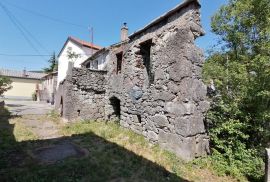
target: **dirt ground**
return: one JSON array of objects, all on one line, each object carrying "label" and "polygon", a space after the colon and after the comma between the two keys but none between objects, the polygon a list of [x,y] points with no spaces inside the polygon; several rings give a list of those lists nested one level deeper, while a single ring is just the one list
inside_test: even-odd
[{"label": "dirt ground", "polygon": [[60,121],[61,120],[50,104],[25,101],[7,101],[6,106],[9,111],[5,110],[0,117],[0,181],[89,181],[107,181],[111,182],[124,181],[173,181],[196,181],[200,182],[237,181],[229,177],[220,177],[211,170],[201,168],[192,164],[186,164],[175,156],[146,141],[144,137],[122,128],[116,123],[112,123],[88,121],[84,121],[68,124]]},{"label": "dirt ground", "polygon": [[44,115],[46,114],[53,109],[53,106],[47,103],[43,102],[28,101],[16,100],[5,100],[5,104],[8,109],[12,114],[13,115]]}]

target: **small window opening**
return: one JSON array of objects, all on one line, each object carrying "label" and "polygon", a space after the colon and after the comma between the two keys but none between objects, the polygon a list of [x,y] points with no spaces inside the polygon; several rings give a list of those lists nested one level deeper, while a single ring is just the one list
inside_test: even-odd
[{"label": "small window opening", "polygon": [[142,120],[141,115],[137,115],[137,120],[138,118],[139,123],[142,123]]},{"label": "small window opening", "polygon": [[89,61],[86,65],[86,68],[90,69],[90,63]]},{"label": "small window opening", "polygon": [[150,85],[154,83],[154,80],[153,67],[151,59],[151,54],[152,40],[147,40],[149,41],[146,41],[140,44],[140,51],[143,59],[143,63],[146,69],[148,78],[149,84]]},{"label": "small window opening", "polygon": [[122,66],[123,52],[119,52],[121,53],[116,54],[117,60],[117,74],[121,73],[122,67]]},{"label": "small window opening", "polygon": [[79,110],[77,110],[78,116],[80,116],[81,111]]}]

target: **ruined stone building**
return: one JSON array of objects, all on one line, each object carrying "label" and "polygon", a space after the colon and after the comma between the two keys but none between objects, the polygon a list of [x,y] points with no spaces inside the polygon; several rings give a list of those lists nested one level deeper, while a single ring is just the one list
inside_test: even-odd
[{"label": "ruined stone building", "polygon": [[209,149],[209,143],[204,124],[204,115],[210,105],[206,100],[206,88],[202,81],[201,74],[203,62],[203,53],[194,43],[195,39],[204,34],[200,20],[200,3],[196,0],[186,0],[181,4],[153,21],[143,28],[128,36],[128,29],[126,23],[121,30],[121,42],[102,49],[97,52],[83,63],[81,68],[76,68],[69,64],[67,78],[60,84],[56,106],[60,110],[63,117],[69,121],[90,120],[119,120],[121,126],[130,129],[166,149],[172,151],[182,158],[188,160],[207,154]]}]

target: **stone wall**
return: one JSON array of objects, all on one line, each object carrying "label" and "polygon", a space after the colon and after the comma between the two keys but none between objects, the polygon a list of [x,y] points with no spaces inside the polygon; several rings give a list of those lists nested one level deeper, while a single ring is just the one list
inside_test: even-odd
[{"label": "stone wall", "polygon": [[105,88],[106,82],[105,77],[106,71],[99,71],[89,70],[85,68],[72,68],[72,74],[68,76],[62,84],[64,89],[62,91],[63,99],[63,117],[69,121],[81,119],[84,120],[88,119],[97,120],[104,120],[104,115],[105,117],[104,110]]},{"label": "stone wall", "polygon": [[[66,119],[71,120],[79,118],[84,119],[90,119],[119,120],[122,126],[144,136],[154,143],[158,143],[162,147],[175,153],[183,159],[188,160],[207,154],[209,151],[209,140],[205,129],[204,120],[204,116],[209,107],[209,104],[206,99],[206,88],[202,81],[201,74],[204,59],[202,50],[197,47],[194,42],[196,38],[204,34],[200,21],[200,6],[197,1],[190,1],[169,16],[162,19],[157,23],[151,25],[144,30],[130,36],[128,40],[112,46],[108,48],[109,52],[107,66],[107,72],[95,72],[90,70],[73,68],[70,75],[63,84],[63,115]],[[121,52],[123,55],[121,69],[117,68],[118,62],[117,57]]]},{"label": "stone wall", "polygon": [[[205,130],[204,119],[204,115],[210,105],[206,100],[206,88],[202,81],[201,76],[202,66],[204,59],[202,50],[195,46],[194,40],[203,33],[200,23],[199,9],[198,5],[194,3],[184,8],[163,22],[152,27],[138,35],[132,36],[129,42],[111,48],[110,55],[110,60],[108,67],[108,85],[106,93],[106,107],[105,112],[107,119],[110,119],[114,110],[109,98],[119,98],[121,107],[120,124],[125,127],[145,136],[145,137],[153,142],[159,143],[162,147],[173,151],[178,155],[187,160],[207,154],[209,147],[208,137]],[[150,80],[147,69],[143,62],[143,56],[140,50],[143,43],[151,40],[151,55],[152,69],[154,80],[152,84]],[[117,58],[116,54],[122,51],[124,55],[121,73],[116,73]]]}]

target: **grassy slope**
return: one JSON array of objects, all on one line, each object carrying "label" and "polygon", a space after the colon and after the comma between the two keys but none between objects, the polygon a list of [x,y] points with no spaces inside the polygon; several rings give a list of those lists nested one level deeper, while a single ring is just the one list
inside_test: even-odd
[{"label": "grassy slope", "polygon": [[[141,136],[120,127],[114,123],[94,122],[81,122],[74,124],[62,126],[62,134],[65,136],[56,140],[45,140],[41,141],[27,128],[20,123],[21,118],[6,118],[0,117],[0,124],[0,180],[3,181],[97,181],[109,181],[113,182],[122,181],[199,181],[236,181],[229,177],[220,177],[214,174],[214,172],[208,168],[204,169],[193,163],[186,164],[174,155],[159,148],[159,147],[148,142]],[[28,151],[40,147],[47,146],[63,140],[68,140],[88,150],[89,154],[87,157],[79,159],[72,158],[49,165],[41,165],[32,159],[27,155]],[[3,125],[8,122],[8,127]],[[50,119],[56,121],[55,117]]]},{"label": "grassy slope", "polygon": [[[63,130],[63,134],[69,136],[73,135],[86,133],[90,132],[108,141],[116,144],[124,148],[128,151],[130,151],[141,157],[158,165],[163,167],[167,172],[171,174],[176,174],[171,178],[164,178],[164,181],[179,181],[180,179],[184,179],[188,181],[236,181],[229,177],[219,177],[212,172],[209,165],[207,169],[203,169],[198,165],[194,163],[186,163],[181,160],[173,154],[164,150],[160,149],[158,145],[154,145],[145,140],[144,137],[140,136],[129,130],[121,128],[118,124],[113,123],[95,122],[87,121],[89,122],[81,122],[66,126]],[[84,147],[91,147],[87,140]],[[155,180],[163,181],[161,175]],[[139,177],[143,174],[139,174],[138,177]],[[150,171],[147,171],[146,173],[146,174]],[[150,175],[152,178],[154,177]]]}]

